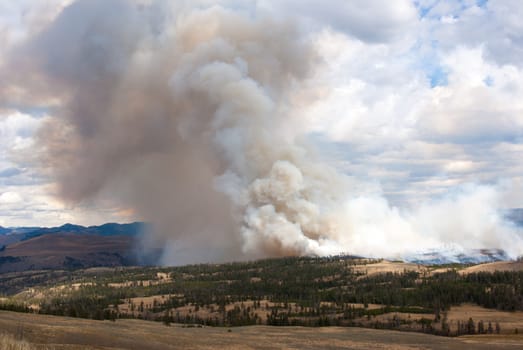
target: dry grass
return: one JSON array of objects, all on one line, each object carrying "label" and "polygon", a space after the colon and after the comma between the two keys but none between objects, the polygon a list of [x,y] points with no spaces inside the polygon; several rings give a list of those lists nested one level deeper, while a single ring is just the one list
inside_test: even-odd
[{"label": "dry grass", "polygon": [[523,333],[523,312],[520,311],[512,312],[499,311],[494,309],[488,309],[475,305],[469,304],[465,304],[457,307],[452,307],[448,314],[448,319],[451,327],[459,321],[466,321],[470,318],[472,318],[474,322],[482,321],[487,323],[491,321],[494,325],[497,321],[500,325],[502,334],[513,334],[517,328],[519,333]]},{"label": "dry grass", "polygon": [[0,349],[3,350],[36,350],[36,347],[23,340],[18,340],[10,334],[2,333],[0,333]]},{"label": "dry grass", "polygon": [[[445,267],[435,269],[422,265],[413,263],[393,262],[384,260],[378,263],[357,265],[353,266],[354,272],[363,273],[367,275],[372,275],[391,272],[394,273],[401,273],[405,271],[414,271],[421,274],[432,275],[436,273],[443,273],[454,269],[455,268]],[[500,262],[485,263],[476,265],[461,269],[458,269],[459,273],[464,274],[483,272],[508,271],[523,271],[523,261],[498,261]]]},{"label": "dry grass", "polygon": [[523,336],[479,336],[451,338],[433,336],[424,334],[356,328],[327,327],[323,328],[279,327],[256,326],[232,328],[230,332],[225,328],[183,328],[176,325],[169,327],[159,323],[136,320],[98,321],[29,314],[21,314],[0,311],[0,329],[14,334],[18,323],[23,325],[26,339],[36,345],[35,349],[43,349],[39,346],[51,346],[57,350],[95,349],[99,350],[132,349],[140,350],[191,349],[290,349],[384,349],[393,350],[433,349],[455,349],[459,350],[472,349],[521,349],[523,345]]},{"label": "dry grass", "polygon": [[[183,297],[183,295],[175,294],[169,295],[158,295],[146,297],[140,297],[125,299],[126,303],[118,304],[118,312],[125,314],[132,315],[135,317],[149,313],[153,308],[155,302],[159,305],[168,301],[170,296],[179,297]],[[172,316],[177,314],[182,318],[194,315],[204,319],[216,317],[221,318],[222,314],[219,310],[219,304],[212,304],[196,309],[195,305],[187,305],[174,308],[169,310]],[[225,305],[225,311],[231,311],[237,307],[250,308],[252,313],[256,314],[264,323],[267,318],[267,314],[276,306],[281,306],[283,309],[283,303],[277,303],[264,299],[260,301],[260,308],[254,309],[254,300],[248,300],[241,302],[236,302]],[[287,303],[292,310],[296,310],[297,307],[296,303]],[[163,315],[165,311],[155,313],[159,317]],[[144,312],[139,312],[142,304]],[[131,303],[126,302],[130,299]],[[323,303],[331,305],[331,303]]]},{"label": "dry grass", "polygon": [[464,269],[459,272],[463,274],[482,272],[508,271],[523,271],[523,261],[502,261],[498,262],[488,263],[476,265]]},{"label": "dry grass", "polygon": [[[499,323],[502,336],[505,337],[516,333],[516,328],[518,333],[523,335],[523,312],[519,311],[513,312],[500,311],[495,309],[488,309],[477,305],[469,304],[465,304],[458,306],[453,306],[447,313],[447,322],[450,327],[450,331],[455,332],[458,328],[458,322],[467,322],[471,317],[477,327],[478,321],[483,321],[486,330],[490,321],[494,329],[496,323]],[[424,318],[430,320],[434,320],[434,314],[420,314],[391,312],[393,313],[387,313],[368,319],[365,317],[355,320],[367,326],[372,327],[373,323],[377,321],[384,323],[391,322],[392,318],[397,318],[403,321],[409,321],[414,323],[407,326],[401,326],[405,330],[421,330],[421,326],[417,322]],[[437,330],[441,329],[441,322],[434,322],[433,325]]]},{"label": "dry grass", "polygon": [[369,276],[372,275],[386,273],[390,272],[393,273],[402,273],[406,271],[413,271],[421,273],[425,272],[428,273],[429,269],[425,266],[418,264],[413,263],[395,262],[387,261],[385,260],[377,263],[365,264],[352,266],[355,272],[363,273]]},{"label": "dry grass", "polygon": [[[172,294],[168,295],[158,295],[146,297],[139,297],[124,299],[125,303],[117,305],[118,313],[126,315],[131,315],[135,317],[148,315],[150,316],[162,317],[165,313],[165,311],[154,313],[152,311],[155,302],[160,305],[166,302],[171,296],[176,297],[183,297],[183,295],[177,294]],[[245,309],[249,309],[252,318],[255,314],[264,325],[267,319],[267,316],[273,308],[288,309],[296,313],[300,311],[299,305],[293,302],[285,303],[278,303],[270,301],[266,299],[261,299],[259,307],[255,307],[255,301],[250,300],[228,303],[225,307],[225,313],[236,308]],[[172,316],[177,315],[182,318],[189,316],[196,316],[202,319],[215,318],[222,319],[222,314],[219,310],[219,304],[210,304],[197,308],[193,305],[187,305],[174,308],[168,310]],[[367,304],[366,309],[371,310],[383,308],[386,305],[378,304]],[[361,308],[365,308],[365,305],[360,303],[346,303],[346,307]],[[335,308],[336,304],[332,302],[320,302],[320,307],[323,306],[330,308]],[[143,312],[139,311],[143,302]]]}]

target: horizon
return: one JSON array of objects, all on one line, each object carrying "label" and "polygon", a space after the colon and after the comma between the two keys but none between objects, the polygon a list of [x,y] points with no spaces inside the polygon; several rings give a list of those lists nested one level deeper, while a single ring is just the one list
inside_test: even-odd
[{"label": "horizon", "polygon": [[96,224],[83,225],[70,222],[66,222],[62,224],[58,225],[48,226],[42,226],[38,225],[34,226],[4,226],[0,225],[0,227],[7,228],[5,229],[14,228],[59,228],[65,226],[76,226],[88,228],[90,227],[101,226],[111,224],[123,225],[136,224],[147,224],[147,222],[139,221],[131,221],[127,222],[104,222]]}]

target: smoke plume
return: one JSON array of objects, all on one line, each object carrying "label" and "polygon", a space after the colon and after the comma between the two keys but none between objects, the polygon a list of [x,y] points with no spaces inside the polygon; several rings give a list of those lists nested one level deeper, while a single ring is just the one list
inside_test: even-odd
[{"label": "smoke plume", "polygon": [[54,116],[40,132],[39,139],[45,150],[43,161],[58,182],[61,198],[72,203],[99,198],[110,199],[131,207],[144,219],[154,225],[143,241],[143,253],[161,251],[160,261],[166,264],[303,254],[324,255],[346,252],[383,257],[453,242],[467,248],[493,247],[510,248],[509,254],[516,255],[523,251],[523,242],[515,228],[503,221],[497,210],[501,197],[489,187],[467,188],[452,197],[406,212],[393,207],[380,195],[358,195],[353,192],[351,180],[325,163],[301,133],[299,118],[289,117],[289,111],[299,98],[300,90],[320,63],[310,42],[297,24],[287,19],[272,19],[259,14],[216,6],[198,6],[179,1],[175,4],[124,1],[80,0],[69,6],[37,36],[16,52],[17,64],[33,74],[33,94],[50,95],[58,101],[52,111]]}]

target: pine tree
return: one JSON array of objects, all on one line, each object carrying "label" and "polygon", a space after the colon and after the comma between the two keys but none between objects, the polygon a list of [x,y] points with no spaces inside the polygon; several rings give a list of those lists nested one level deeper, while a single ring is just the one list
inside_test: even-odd
[{"label": "pine tree", "polygon": [[478,323],[478,334],[484,334],[485,332],[484,328],[484,324],[482,320],[481,319]]},{"label": "pine tree", "polygon": [[469,318],[467,325],[467,333],[470,334],[474,334],[475,332],[475,324],[472,318]]},{"label": "pine tree", "polygon": [[441,330],[443,335],[449,336],[450,332],[450,326],[449,326],[446,313],[444,313],[444,315],[441,321]]}]

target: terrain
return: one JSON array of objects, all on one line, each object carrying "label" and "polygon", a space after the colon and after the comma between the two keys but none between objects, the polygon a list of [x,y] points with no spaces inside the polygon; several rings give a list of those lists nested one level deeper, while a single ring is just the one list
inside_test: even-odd
[{"label": "terrain", "polygon": [[26,349],[123,349],[214,348],[218,346],[241,349],[304,348],[390,348],[394,349],[453,348],[459,349],[520,348],[523,344],[523,261],[502,261],[504,253],[495,249],[478,251],[469,256],[444,252],[422,254],[423,260],[393,261],[352,256],[306,257],[290,257],[220,264],[203,264],[172,267],[136,266],[133,249],[144,223],[124,225],[114,224],[86,227],[68,224],[55,228],[2,228],[0,235],[0,311],[0,337],[7,342],[23,342]]},{"label": "terrain", "polygon": [[507,271],[523,271],[523,261],[519,260],[520,261],[503,261],[474,265],[459,271],[463,274],[479,272],[484,272]]},{"label": "terrain", "polygon": [[137,319],[160,322],[166,325],[178,324],[220,327],[236,327],[253,325],[318,327],[327,326],[355,327],[426,333],[445,336],[484,335],[496,336],[518,334],[523,330],[523,272],[518,261],[473,266],[456,264],[432,266],[346,256],[329,257],[294,257],[225,264],[205,264],[174,267],[102,267],[83,269],[53,270],[35,270],[0,274],[0,309],[15,311],[104,320]]},{"label": "terrain", "polygon": [[[140,265],[155,262],[156,257],[154,252],[148,257],[136,255],[136,248],[139,244],[143,233],[147,231],[149,225],[140,221],[126,224],[108,223],[98,226],[84,226],[72,224],[67,224],[57,227],[0,227],[0,273],[11,272],[21,272],[29,270],[75,269],[104,266],[108,267]],[[415,253],[401,257],[402,262],[409,262],[413,265],[402,265],[401,269],[412,269],[412,266],[425,265],[466,264],[470,265],[491,262],[507,261],[510,257],[501,249],[483,249],[464,251],[458,247],[447,246],[431,251]],[[513,209],[507,214],[510,221],[517,225],[523,225],[523,210]]]},{"label": "terrain", "polygon": [[84,268],[96,266],[124,266],[137,264],[133,250],[136,238],[143,228],[144,223],[119,224],[109,223],[104,225],[86,227],[78,225],[66,224],[60,227],[48,228],[33,227],[19,228],[0,228],[0,272],[15,272],[31,270]]},{"label": "terrain", "polygon": [[252,326],[231,328],[201,327],[183,327],[179,325],[166,326],[160,323],[148,322],[141,320],[96,321],[43,315],[23,314],[0,311],[0,330],[16,337],[22,337],[32,345],[31,349],[66,350],[94,349],[103,350],[129,349],[134,350],[149,349],[153,350],[174,349],[303,349],[381,349],[402,350],[425,349],[520,349],[523,342],[523,336],[519,335],[502,336],[480,335],[455,338],[439,337],[416,333],[403,333],[392,331],[356,328],[326,327],[319,328]]}]

